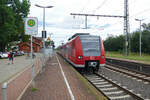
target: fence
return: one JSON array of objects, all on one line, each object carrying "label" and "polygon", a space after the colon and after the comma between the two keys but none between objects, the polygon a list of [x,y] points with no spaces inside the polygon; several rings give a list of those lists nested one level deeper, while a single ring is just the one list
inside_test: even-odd
[{"label": "fence", "polygon": [[[18,73],[12,78],[2,83],[0,83],[1,88],[2,87],[0,91],[0,100],[19,100],[27,88],[31,83],[32,81],[33,83],[34,76],[36,76],[41,70],[42,72],[42,67],[44,66],[46,62],[49,58],[49,54],[48,56],[42,54],[38,54],[39,56],[35,58],[36,60],[29,66],[25,67],[22,71]],[[34,73],[34,74],[32,73],[33,71]],[[34,68],[34,72],[33,70]]]}]

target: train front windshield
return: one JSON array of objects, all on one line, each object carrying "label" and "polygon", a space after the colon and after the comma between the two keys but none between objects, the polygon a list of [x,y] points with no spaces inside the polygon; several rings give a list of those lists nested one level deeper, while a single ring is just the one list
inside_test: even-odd
[{"label": "train front windshield", "polygon": [[80,39],[82,44],[83,54],[85,56],[100,56],[101,54],[100,44],[100,40],[99,36],[84,35],[82,36],[81,34]]}]

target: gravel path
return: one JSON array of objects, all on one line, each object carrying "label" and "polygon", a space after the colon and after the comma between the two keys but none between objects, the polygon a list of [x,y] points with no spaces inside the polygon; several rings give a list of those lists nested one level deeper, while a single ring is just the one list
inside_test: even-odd
[{"label": "gravel path", "polygon": [[145,100],[150,100],[150,83],[148,83],[148,84],[144,82],[141,80],[131,77],[129,77],[124,74],[119,73],[115,72],[112,71],[107,69],[104,67],[103,66],[102,71],[98,72],[104,74],[106,78],[107,76],[109,79],[113,79],[112,80],[117,82],[117,83],[122,85],[123,86],[127,87],[127,89],[131,90],[135,93],[141,95],[141,97],[145,98]]}]

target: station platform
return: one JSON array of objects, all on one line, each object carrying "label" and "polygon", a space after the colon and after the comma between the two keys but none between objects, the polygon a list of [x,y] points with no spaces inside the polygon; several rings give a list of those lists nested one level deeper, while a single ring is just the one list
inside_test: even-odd
[{"label": "station platform", "polygon": [[[31,65],[31,61],[30,57],[29,57],[25,55],[23,56],[14,57],[14,64],[11,64],[11,60],[10,62],[7,57],[7,59],[0,59],[0,83],[4,83],[3,82],[10,79],[18,73],[20,72]],[[43,55],[41,54],[36,54],[36,58],[33,59],[33,63],[40,57]]]},{"label": "station platform", "polygon": [[21,97],[24,92],[25,89],[30,85],[32,81],[34,76],[38,75],[38,74],[41,70],[44,65],[45,67],[45,62],[51,57],[52,51],[53,50],[47,49],[43,52],[35,53],[34,52],[35,56],[32,60],[32,64],[31,62],[31,58],[30,56],[26,54],[22,56],[20,56],[14,57],[14,62],[12,65],[11,62],[7,59],[0,59],[0,100],[20,100]]},{"label": "station platform", "polygon": [[131,62],[136,63],[145,64],[150,65],[150,62],[144,61],[134,60],[122,58],[110,57],[106,57],[107,60],[107,58],[110,59],[118,60],[130,62],[133,63]]},{"label": "station platform", "polygon": [[101,94],[82,77],[74,68],[65,61],[60,56],[55,53],[51,59],[51,60],[48,61],[42,72],[37,75],[34,81],[35,82],[35,86],[34,89],[36,89],[37,90],[33,91],[33,88],[31,85],[28,87],[26,91],[23,95],[21,99],[22,100],[106,100],[103,96],[102,94]]}]

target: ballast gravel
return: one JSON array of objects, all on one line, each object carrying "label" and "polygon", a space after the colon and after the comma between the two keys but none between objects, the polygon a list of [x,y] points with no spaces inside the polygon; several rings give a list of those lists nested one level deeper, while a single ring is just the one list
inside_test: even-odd
[{"label": "ballast gravel", "polygon": [[111,79],[122,86],[123,86],[128,89],[134,92],[134,93],[139,95],[145,99],[150,99],[150,83],[142,81],[138,79],[131,77],[129,77],[126,75],[118,72],[112,71],[104,67],[100,69],[102,70],[98,72],[106,77],[108,77],[108,79]]}]

